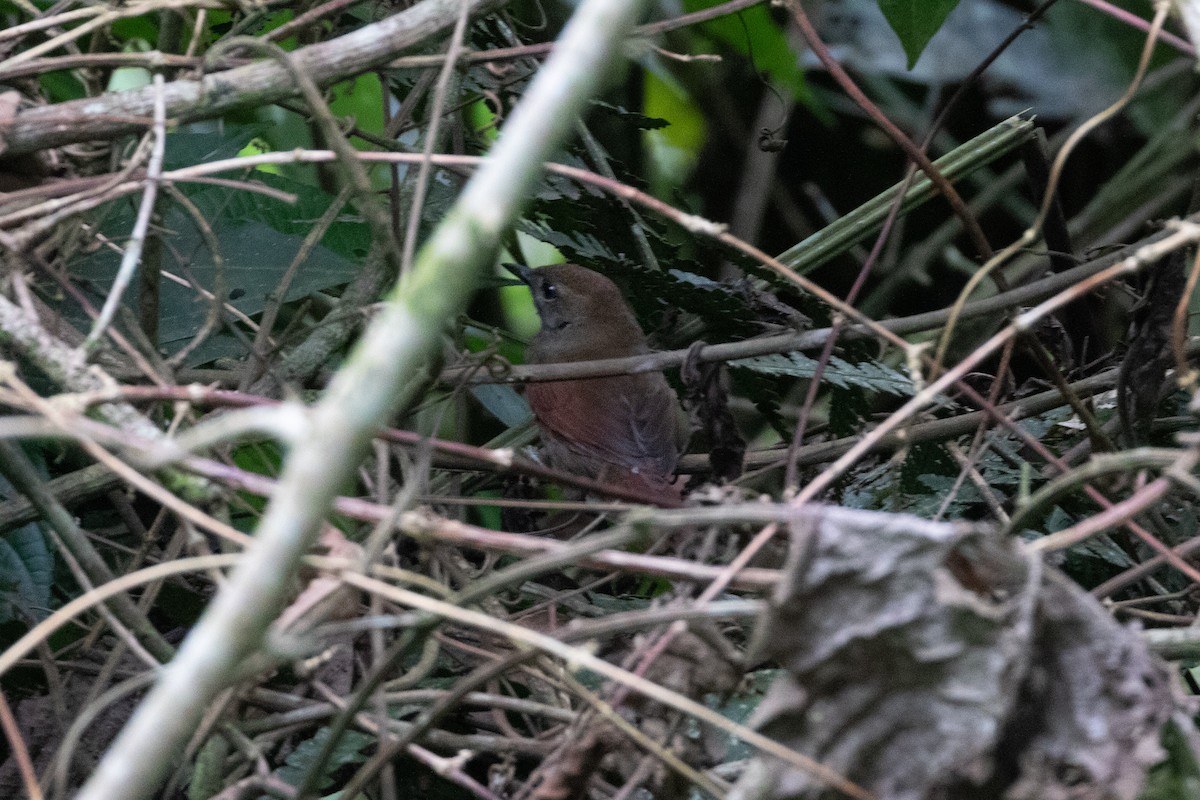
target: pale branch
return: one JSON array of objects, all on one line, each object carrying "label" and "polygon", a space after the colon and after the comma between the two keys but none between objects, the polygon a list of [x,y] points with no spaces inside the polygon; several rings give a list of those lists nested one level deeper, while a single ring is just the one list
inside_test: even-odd
[{"label": "pale branch", "polygon": [[[149,87],[27,109],[0,127],[0,153],[11,156],[83,141],[106,140],[146,129],[153,116],[155,87]],[[331,40],[301,48],[292,54],[299,69],[307,73],[318,86],[326,86],[384,65],[405,50],[453,27],[460,5],[459,0],[425,0],[390,17]],[[298,94],[295,82],[283,66],[273,61],[263,61],[207,75],[199,80],[176,80],[165,85],[162,93],[168,118],[184,122],[217,117],[236,108],[267,105]],[[471,16],[486,14],[500,7],[504,0],[467,0]]]},{"label": "pale branch", "polygon": [[[0,345],[6,345],[34,364],[59,385],[72,392],[112,391],[118,384],[100,367],[87,362],[86,353],[80,348],[73,348],[47,331],[38,318],[0,294]],[[151,441],[159,439],[164,435],[156,425],[127,403],[113,402],[98,406],[96,412],[99,417],[115,427]]]},{"label": "pale branch", "polygon": [[[340,487],[353,474],[381,425],[420,388],[410,380],[438,352],[443,325],[460,313],[540,177],[543,163],[561,144],[616,57],[617,44],[629,33],[642,6],[638,0],[588,0],[579,6],[560,38],[560,43],[510,117],[487,163],[478,171],[420,253],[413,270],[401,280],[333,380],[323,398],[312,410],[310,434],[297,441],[285,463],[283,475],[248,551],[78,795],[79,800],[151,797],[214,699],[236,676],[245,659],[264,646],[267,629],[284,605],[303,554],[312,545]],[[458,7],[442,0],[428,0],[392,20],[431,4],[447,10],[447,20]],[[348,50],[343,39],[335,48]]]}]

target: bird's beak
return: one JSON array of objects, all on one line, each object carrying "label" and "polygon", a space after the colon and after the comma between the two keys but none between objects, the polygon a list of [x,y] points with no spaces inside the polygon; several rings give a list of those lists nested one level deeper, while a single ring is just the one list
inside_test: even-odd
[{"label": "bird's beak", "polygon": [[507,270],[527,285],[532,285],[532,281],[534,270],[528,266],[512,263],[502,263],[501,266]]}]

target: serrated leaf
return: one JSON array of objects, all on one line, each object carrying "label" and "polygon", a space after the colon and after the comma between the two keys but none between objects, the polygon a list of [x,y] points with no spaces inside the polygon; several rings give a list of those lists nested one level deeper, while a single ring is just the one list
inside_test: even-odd
[{"label": "serrated leaf", "polygon": [[[317,789],[327,788],[332,781],[332,774],[347,764],[359,764],[365,761],[366,757],[361,751],[375,742],[374,738],[358,731],[348,730],[341,735],[328,760],[323,766]],[[321,728],[312,738],[302,743],[287,757],[285,765],[275,772],[278,778],[291,785],[297,785],[307,772],[313,760],[319,754],[330,734],[330,728]]]},{"label": "serrated leaf", "polygon": [[[939,442],[919,442],[912,445],[906,452],[906,456],[899,467],[900,490],[918,501],[928,496],[925,490],[938,485],[937,478],[946,478],[952,481],[959,469],[947,452],[945,446]],[[942,484],[942,493],[950,488],[949,484]]]},{"label": "serrated leaf", "polygon": [[958,0],[878,0],[879,7],[899,39],[908,59],[907,66],[911,71],[928,43],[941,27],[948,16],[958,4]]},{"label": "serrated leaf", "polygon": [[747,397],[754,405],[756,410],[778,435],[785,441],[790,441],[794,430],[794,422],[784,418],[781,411],[785,389],[782,385],[788,382],[780,376],[748,370],[731,370],[730,375],[735,395]]},{"label": "serrated leaf", "polygon": [[831,433],[838,437],[847,437],[853,435],[859,429],[871,410],[870,396],[865,392],[849,390],[834,386],[830,393],[829,414],[829,424]]},{"label": "serrated leaf", "polygon": [[[849,363],[835,356],[831,358],[823,373],[823,380],[841,388],[856,388],[898,396],[912,396],[914,392],[911,380],[889,366],[876,362]],[[812,378],[816,372],[817,361],[799,353],[791,353],[751,357],[730,362],[732,366],[770,374],[802,378]]]}]

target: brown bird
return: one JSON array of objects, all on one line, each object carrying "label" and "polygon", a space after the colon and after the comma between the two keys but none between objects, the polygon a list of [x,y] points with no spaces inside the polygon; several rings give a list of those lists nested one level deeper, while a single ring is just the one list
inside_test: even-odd
[{"label": "brown bird", "polygon": [[[682,494],[672,481],[676,464],[687,437],[676,395],[660,372],[536,383],[529,384],[525,392],[539,428],[550,466],[658,497],[666,505],[678,505]],[[632,356],[650,352],[633,312],[614,283],[603,275],[575,264],[558,264],[535,269],[516,265],[505,265],[530,287],[542,325],[526,352],[526,361],[535,364],[570,362]]]}]

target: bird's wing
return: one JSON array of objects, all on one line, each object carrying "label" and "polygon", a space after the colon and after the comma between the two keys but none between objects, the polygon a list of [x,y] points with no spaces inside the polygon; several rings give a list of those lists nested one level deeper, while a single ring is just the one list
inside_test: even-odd
[{"label": "bird's wing", "polygon": [[672,474],[679,456],[675,435],[677,400],[673,391],[662,376],[657,374],[635,375],[532,384],[526,390],[527,398],[540,426],[563,444],[585,456],[624,467],[641,474],[665,478]]}]

